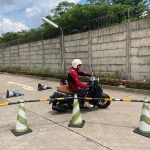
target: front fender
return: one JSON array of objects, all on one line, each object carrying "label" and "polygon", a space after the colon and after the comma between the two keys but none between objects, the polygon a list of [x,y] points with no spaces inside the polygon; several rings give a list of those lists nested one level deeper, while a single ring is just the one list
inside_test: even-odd
[{"label": "front fender", "polygon": [[110,96],[104,93],[101,93],[102,98],[110,98]]}]

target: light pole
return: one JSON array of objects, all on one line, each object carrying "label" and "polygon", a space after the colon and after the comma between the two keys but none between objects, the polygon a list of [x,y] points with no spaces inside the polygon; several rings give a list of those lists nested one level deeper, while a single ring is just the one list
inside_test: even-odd
[{"label": "light pole", "polygon": [[59,28],[61,32],[61,70],[64,71],[64,38],[63,29],[55,23],[54,22],[50,20],[45,17],[42,17],[43,20],[49,24],[56,28]]}]

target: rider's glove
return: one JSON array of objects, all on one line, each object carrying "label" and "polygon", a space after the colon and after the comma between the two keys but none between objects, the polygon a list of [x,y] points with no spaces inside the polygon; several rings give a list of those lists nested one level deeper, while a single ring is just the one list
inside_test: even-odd
[{"label": "rider's glove", "polygon": [[92,73],[88,73],[88,76],[91,77],[92,75]]}]

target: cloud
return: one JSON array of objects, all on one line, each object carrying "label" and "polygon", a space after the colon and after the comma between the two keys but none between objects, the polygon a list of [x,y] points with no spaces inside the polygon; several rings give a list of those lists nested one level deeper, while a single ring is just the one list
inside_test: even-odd
[{"label": "cloud", "polygon": [[[41,25],[42,23],[41,17],[44,16],[49,15],[51,9],[55,7],[57,4],[63,0],[24,0],[7,0],[3,1],[1,0],[0,11],[1,16],[0,21],[0,27],[3,29],[0,34],[3,32],[4,33],[10,31],[10,30],[14,32],[19,31],[21,29],[28,29],[35,28]],[[70,2],[74,2],[76,3],[80,1],[81,0],[67,0]],[[18,30],[17,29],[18,26]]]},{"label": "cloud", "polygon": [[[50,14],[50,10],[56,6],[57,5],[59,5],[57,4],[63,0],[41,0],[43,1],[39,0],[35,0],[37,1],[33,1],[33,4],[26,8],[26,16],[28,20],[31,20],[32,18],[33,24],[32,22],[33,27],[42,24],[42,22],[41,17],[44,16],[48,15]],[[67,1],[76,3],[80,1],[81,0],[69,0]]]},{"label": "cloud", "polygon": [[24,24],[20,22],[14,22],[11,20],[7,18],[0,18],[0,25],[1,31],[0,29],[0,34],[8,32],[17,32],[23,30],[29,30],[29,28]]},{"label": "cloud", "polygon": [[[59,5],[57,4],[63,0],[41,0],[43,1],[39,0],[35,0],[37,1],[33,1],[33,4],[26,8],[26,15],[29,17],[31,17],[43,14],[44,15],[48,15],[51,9],[53,8],[57,5]],[[75,3],[79,1],[80,0],[67,0],[70,2],[75,2]]]},{"label": "cloud", "polygon": [[42,11],[38,8],[36,7],[28,8],[30,7],[26,8],[26,13],[28,18],[36,16],[40,14],[41,12]]},{"label": "cloud", "polygon": [[9,13],[12,11],[17,10],[15,9],[19,9],[28,5],[29,4],[31,4],[31,1],[29,0],[20,0],[22,1],[18,0],[3,0],[5,1],[1,0],[0,5],[0,14],[4,14]]}]

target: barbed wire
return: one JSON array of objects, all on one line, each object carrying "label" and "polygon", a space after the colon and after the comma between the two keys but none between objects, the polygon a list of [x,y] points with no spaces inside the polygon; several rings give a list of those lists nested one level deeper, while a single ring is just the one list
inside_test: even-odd
[{"label": "barbed wire", "polygon": [[89,27],[91,30],[94,29],[106,27],[112,25],[110,26],[117,24],[124,22],[122,21],[126,22],[128,18],[128,11],[122,11],[124,12],[119,12],[114,14],[110,16],[98,17],[100,18],[93,19],[89,21]]},{"label": "barbed wire", "polygon": [[66,35],[71,34],[83,32],[90,30],[96,29],[98,28],[102,28],[110,26],[117,24],[128,22],[130,19],[130,23],[132,21],[139,20],[147,18],[150,18],[150,9],[146,10],[147,11],[142,12],[143,10],[139,8],[135,7],[135,8],[128,10],[117,12],[111,15],[100,17],[93,19],[84,24],[78,24],[66,27],[63,28],[64,32]]}]

